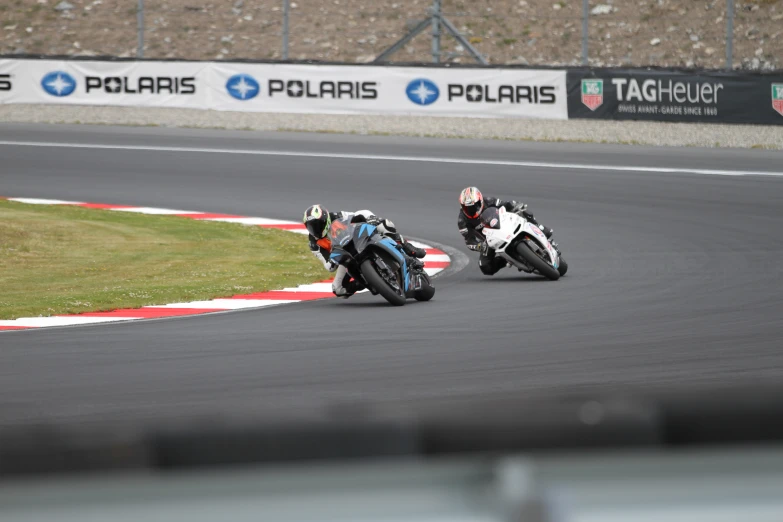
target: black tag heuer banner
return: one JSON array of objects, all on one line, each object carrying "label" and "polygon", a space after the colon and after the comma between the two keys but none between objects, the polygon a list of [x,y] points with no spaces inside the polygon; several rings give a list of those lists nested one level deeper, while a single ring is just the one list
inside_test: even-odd
[{"label": "black tag heuer banner", "polygon": [[567,71],[568,108],[569,118],[664,121],[679,122],[769,124],[783,125],[783,75],[769,75],[715,71],[689,72],[636,69],[575,69]]}]

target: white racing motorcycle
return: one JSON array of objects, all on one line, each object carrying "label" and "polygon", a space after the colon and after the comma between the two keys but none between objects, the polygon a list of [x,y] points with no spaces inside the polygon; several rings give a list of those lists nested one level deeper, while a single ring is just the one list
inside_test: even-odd
[{"label": "white racing motorcycle", "polygon": [[534,224],[529,222],[518,214],[506,211],[503,207],[491,207],[484,210],[480,217],[487,246],[495,251],[495,255],[499,256],[520,270],[529,273],[537,273],[546,277],[551,280],[556,280],[567,272],[568,265],[561,257],[559,252],[546,237],[544,233]]}]

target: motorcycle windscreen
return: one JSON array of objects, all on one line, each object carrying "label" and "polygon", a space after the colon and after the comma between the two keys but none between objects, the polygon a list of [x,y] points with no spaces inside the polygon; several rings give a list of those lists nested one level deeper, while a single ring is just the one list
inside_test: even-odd
[{"label": "motorcycle windscreen", "polygon": [[350,223],[350,218],[344,218],[342,219],[334,220],[329,228],[328,235],[332,243],[332,248],[343,248],[351,240],[353,233],[354,225]]},{"label": "motorcycle windscreen", "polygon": [[482,212],[480,219],[481,224],[486,228],[496,229],[500,229],[500,216],[499,209],[495,207],[489,207]]},{"label": "motorcycle windscreen", "polygon": [[376,227],[365,223],[360,223],[355,226],[353,233],[354,248],[358,254],[364,251],[376,231]]}]

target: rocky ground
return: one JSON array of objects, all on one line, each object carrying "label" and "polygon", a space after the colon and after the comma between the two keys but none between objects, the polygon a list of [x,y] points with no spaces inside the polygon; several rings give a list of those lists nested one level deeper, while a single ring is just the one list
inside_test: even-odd
[{"label": "rocky ground", "polygon": [[[598,66],[645,65],[723,68],[725,60],[726,0],[591,0],[589,23],[590,64]],[[145,57],[223,60],[282,58],[282,0],[145,0]],[[443,0],[443,14],[493,63],[572,65],[580,64],[582,1],[572,0]],[[4,0],[0,5],[0,55],[29,54],[92,56],[101,55],[136,56],[136,0]],[[426,16],[432,0],[395,0],[384,2],[361,0],[290,0],[290,59],[369,62]],[[783,68],[783,0],[736,0],[734,40],[734,68],[769,70]],[[422,34],[394,56],[394,62],[432,61],[429,34]],[[443,61],[468,63],[472,60],[452,37],[442,38]]]}]

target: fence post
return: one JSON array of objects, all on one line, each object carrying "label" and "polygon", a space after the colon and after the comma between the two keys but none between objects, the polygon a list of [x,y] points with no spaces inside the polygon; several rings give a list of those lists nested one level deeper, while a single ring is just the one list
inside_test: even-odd
[{"label": "fence post", "polygon": [[726,70],[732,70],[733,66],[733,43],[734,21],[734,16],[735,12],[734,5],[734,0],[727,0],[727,12],[726,47]]},{"label": "fence post", "polygon": [[589,0],[583,0],[582,27],[582,64],[586,66],[589,64],[588,55],[588,36],[589,4]]},{"label": "fence post", "polygon": [[137,13],[137,58],[143,58],[144,54],[144,0],[138,0]]},{"label": "fence post", "polygon": [[283,60],[288,60],[289,48],[289,12],[290,4],[289,0],[283,0],[283,31],[282,54]]},{"label": "fence post", "polygon": [[440,0],[433,0],[432,31],[432,54],[434,63],[440,63],[440,38],[441,34],[440,30],[441,14],[441,4]]}]

